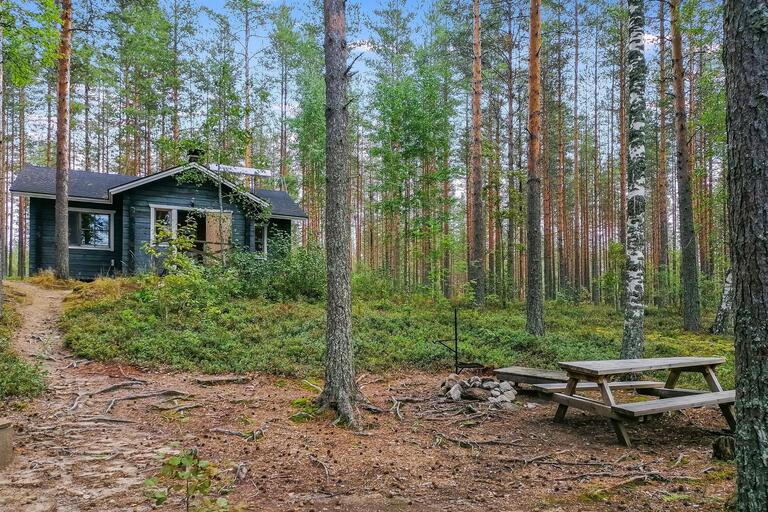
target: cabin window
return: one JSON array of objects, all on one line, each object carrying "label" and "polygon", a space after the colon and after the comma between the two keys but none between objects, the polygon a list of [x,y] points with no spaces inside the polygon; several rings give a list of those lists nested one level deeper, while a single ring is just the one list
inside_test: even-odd
[{"label": "cabin window", "polygon": [[261,254],[266,256],[267,252],[267,224],[258,224],[254,226],[254,252]]},{"label": "cabin window", "polygon": [[74,210],[70,209],[69,216],[69,244],[71,248],[111,250],[112,244],[112,216],[111,212],[80,210]]},{"label": "cabin window", "polygon": [[169,233],[174,233],[173,220],[173,210],[167,209],[155,208],[153,216],[154,225],[153,233],[154,239],[167,237]]}]

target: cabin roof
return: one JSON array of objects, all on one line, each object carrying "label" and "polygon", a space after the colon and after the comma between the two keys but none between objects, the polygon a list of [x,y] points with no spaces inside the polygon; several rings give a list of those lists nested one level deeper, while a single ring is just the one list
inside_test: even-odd
[{"label": "cabin roof", "polygon": [[[69,201],[102,202],[111,203],[113,195],[177,173],[186,167],[182,166],[166,170],[149,176],[141,177],[86,171],[69,171]],[[15,194],[55,199],[56,169],[47,167],[30,165],[25,165],[21,172],[19,172],[10,189]],[[271,205],[271,216],[278,217],[304,219],[308,216],[285,191],[257,189],[247,195],[257,203],[267,204]],[[205,166],[197,164],[191,164],[216,178],[216,174]],[[222,178],[223,183],[229,186],[234,186]]]}]

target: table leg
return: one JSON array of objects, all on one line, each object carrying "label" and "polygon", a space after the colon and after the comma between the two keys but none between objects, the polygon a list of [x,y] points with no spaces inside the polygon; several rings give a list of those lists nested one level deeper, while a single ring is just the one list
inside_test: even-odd
[{"label": "table leg", "polygon": [[674,389],[679,378],[681,374],[681,369],[672,369],[669,375],[665,384],[664,388],[669,389]]},{"label": "table leg", "polygon": [[[724,391],[718,380],[713,367],[709,366],[703,369],[702,373],[711,391],[716,392]],[[733,405],[727,404],[720,404],[720,408],[732,432],[735,432],[736,428],[736,422],[735,413]]]},{"label": "table leg", "polygon": [[[578,383],[578,378],[570,377],[566,386],[565,395],[571,396],[575,393],[576,387]],[[563,422],[568,408],[569,407],[561,403],[558,407],[554,420],[559,423]]]},{"label": "table leg", "polygon": [[[610,420],[618,439],[619,443],[627,447],[631,447],[631,441],[623,421],[611,418]],[[607,380],[600,378],[597,383],[603,399],[606,405],[611,406],[617,405],[616,404],[614,397]]]}]

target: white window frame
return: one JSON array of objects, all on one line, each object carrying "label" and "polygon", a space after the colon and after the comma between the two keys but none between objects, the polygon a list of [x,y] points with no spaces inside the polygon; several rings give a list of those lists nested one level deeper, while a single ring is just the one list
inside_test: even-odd
[{"label": "white window frame", "polygon": [[89,213],[109,216],[109,243],[108,247],[100,246],[68,245],[69,249],[80,250],[92,250],[113,252],[114,248],[114,224],[115,210],[106,210],[86,208],[68,207],[68,213]]},{"label": "white window frame", "polygon": [[[266,259],[268,255],[268,230],[269,222],[264,222],[262,223],[254,223],[253,227],[254,249],[254,253],[259,256]],[[261,251],[255,251],[255,245],[256,231],[259,226],[263,228],[262,240],[263,250]]]},{"label": "white window frame", "polygon": [[156,222],[155,210],[169,210],[171,214],[171,223],[170,230],[175,239],[178,229],[178,211],[192,211],[201,212],[205,214],[210,213],[216,213],[233,214],[233,210],[221,210],[214,208],[200,208],[192,206],[179,206],[156,204],[150,204],[150,245],[168,246],[167,242],[159,244],[155,244]]}]

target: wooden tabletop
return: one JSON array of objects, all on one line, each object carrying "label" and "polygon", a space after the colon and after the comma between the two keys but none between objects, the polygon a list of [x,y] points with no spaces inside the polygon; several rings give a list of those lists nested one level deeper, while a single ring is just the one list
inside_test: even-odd
[{"label": "wooden tabletop", "polygon": [[678,368],[693,368],[719,365],[725,362],[725,358],[721,357],[672,357],[668,358],[658,358],[636,359],[589,361],[559,362],[562,368],[570,373],[594,376],[609,375]]}]

